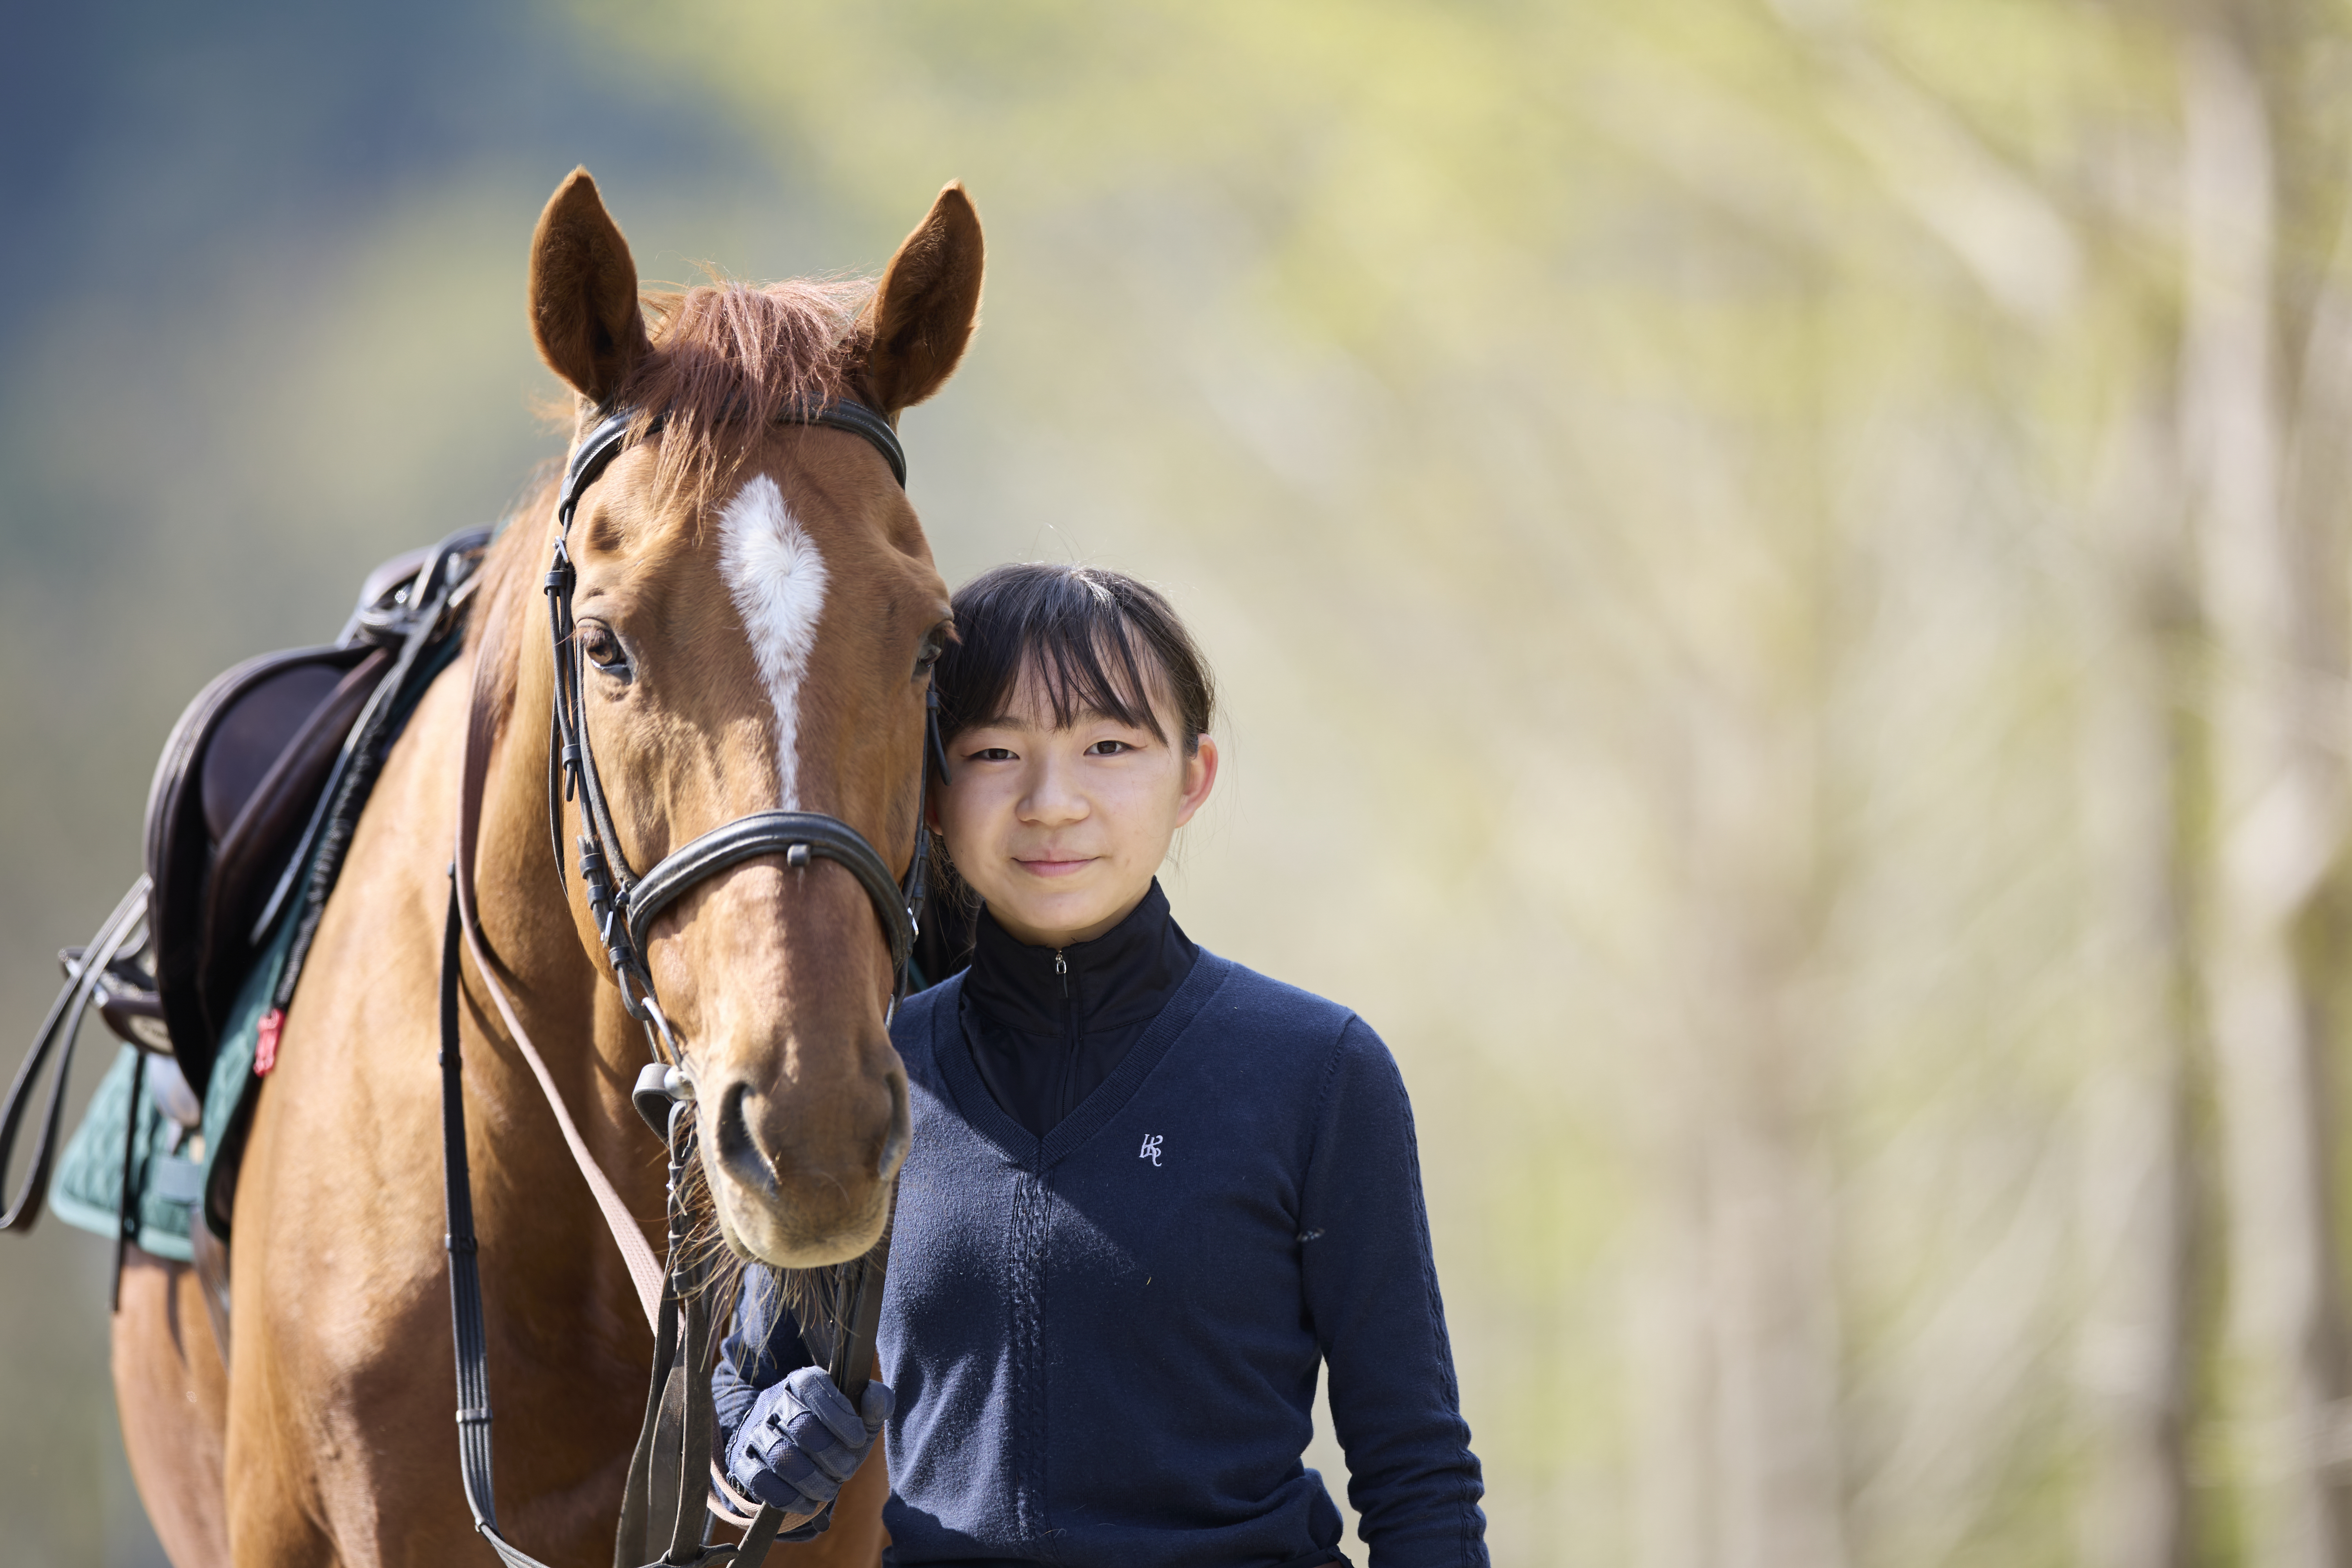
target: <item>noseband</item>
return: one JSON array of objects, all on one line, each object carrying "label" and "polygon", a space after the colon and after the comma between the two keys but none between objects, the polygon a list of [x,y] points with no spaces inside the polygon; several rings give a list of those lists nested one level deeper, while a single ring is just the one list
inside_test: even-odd
[{"label": "noseband", "polygon": [[[684,1055],[656,997],[646,956],[647,933],[655,917],[699,882],[748,859],[781,853],[792,868],[806,868],[814,857],[833,860],[854,875],[879,918],[893,968],[892,1008],[903,997],[925,889],[930,842],[922,805],[931,771],[947,779],[935,689],[927,698],[925,762],[920,765],[915,842],[907,879],[898,882],[871,843],[846,823],[824,813],[774,810],[749,814],[699,836],[637,876],[622,847],[590,744],[584,720],[584,663],[575,638],[572,603],[577,574],[568,552],[568,531],[584,492],[624,449],[641,415],[624,409],[604,419],[581,441],[567,467],[558,500],[556,539],[544,588],[549,603],[555,675],[548,784],[551,835],[562,877],[562,802],[578,798],[583,830],[578,840],[580,870],[592,912],[627,1011],[656,1032],[676,1063],[684,1067]],[[835,428],[857,436],[877,448],[903,489],[907,465],[897,434],[883,416],[854,401],[837,400],[787,410],[778,422]],[[649,436],[663,424],[657,416],[644,429]]]}]

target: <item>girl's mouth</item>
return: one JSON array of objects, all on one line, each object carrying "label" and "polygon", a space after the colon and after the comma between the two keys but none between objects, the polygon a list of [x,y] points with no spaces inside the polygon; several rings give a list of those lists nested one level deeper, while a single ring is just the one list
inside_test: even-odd
[{"label": "girl's mouth", "polygon": [[1046,878],[1059,878],[1075,874],[1092,863],[1092,858],[1016,858],[1017,862],[1030,874]]}]

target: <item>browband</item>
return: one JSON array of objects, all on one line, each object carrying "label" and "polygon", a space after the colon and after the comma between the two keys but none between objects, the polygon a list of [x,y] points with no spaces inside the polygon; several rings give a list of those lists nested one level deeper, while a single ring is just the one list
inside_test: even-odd
[{"label": "browband", "polygon": [[[903,491],[906,484],[907,466],[903,447],[888,421],[875,410],[851,400],[838,399],[824,404],[809,404],[785,409],[777,416],[776,423],[819,426],[841,430],[864,438],[882,456]],[[624,408],[605,417],[583,438],[569,462],[559,498],[558,529],[566,531],[583,491],[620,453],[640,416],[638,410]],[[662,428],[665,417],[656,415],[646,427],[647,436]]]}]

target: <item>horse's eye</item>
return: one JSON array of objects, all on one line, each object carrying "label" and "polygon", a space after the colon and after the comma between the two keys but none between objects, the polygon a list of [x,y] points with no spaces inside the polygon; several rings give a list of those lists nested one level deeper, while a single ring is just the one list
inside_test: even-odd
[{"label": "horse's eye", "polygon": [[582,625],[578,629],[579,643],[583,652],[589,661],[602,670],[617,675],[627,675],[628,668],[625,653],[618,640],[607,627],[591,623]]},{"label": "horse's eye", "polygon": [[936,630],[927,637],[919,652],[914,669],[915,679],[920,679],[931,671],[944,652],[945,636],[943,632]]}]

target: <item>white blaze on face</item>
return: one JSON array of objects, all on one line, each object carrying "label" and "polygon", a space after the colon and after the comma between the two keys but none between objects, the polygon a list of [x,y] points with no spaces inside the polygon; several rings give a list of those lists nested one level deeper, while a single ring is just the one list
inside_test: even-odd
[{"label": "white blaze on face", "polygon": [[776,741],[781,808],[797,811],[797,699],[813,655],[824,595],[827,575],[822,557],[787,506],[774,480],[762,474],[751,479],[720,512],[722,571],[744,624],[777,718]]}]

